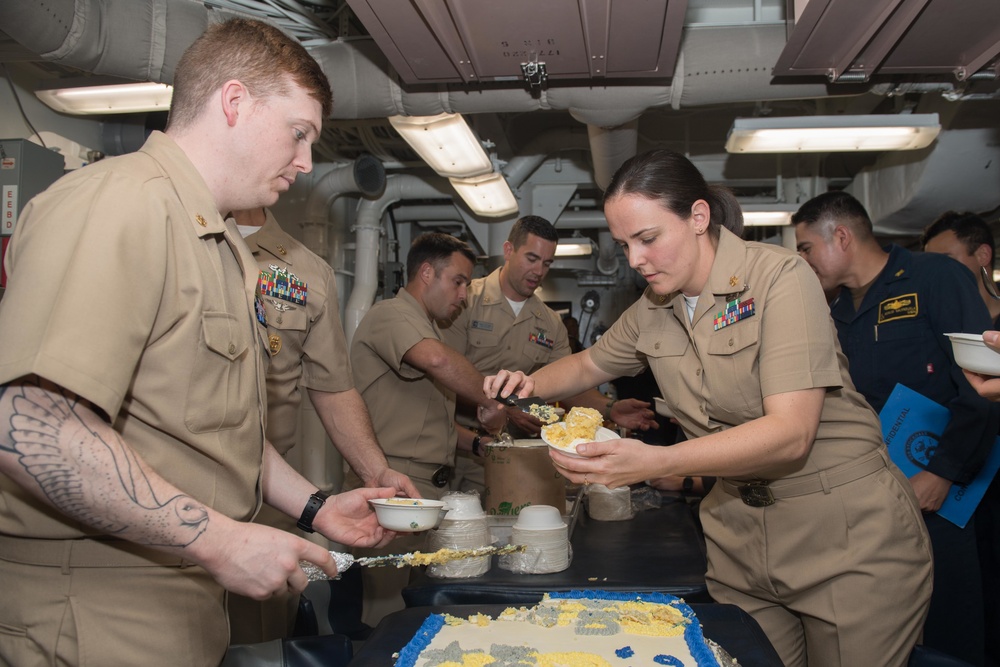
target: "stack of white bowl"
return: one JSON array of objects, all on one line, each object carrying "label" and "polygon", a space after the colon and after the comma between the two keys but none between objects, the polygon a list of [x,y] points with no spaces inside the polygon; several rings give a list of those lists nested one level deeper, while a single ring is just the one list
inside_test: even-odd
[{"label": "stack of white bowl", "polygon": [[509,564],[512,571],[521,573],[538,574],[559,572],[564,570],[570,565],[569,552],[568,527],[563,521],[562,515],[556,507],[545,505],[532,505],[521,509],[512,530],[511,544],[526,546],[525,552],[513,554]]},{"label": "stack of white bowl", "polygon": [[[486,516],[477,493],[463,493],[457,492],[445,495],[442,499],[448,511],[436,530],[432,531],[429,537],[429,549],[435,551],[444,548],[459,550],[480,548],[490,545],[490,536],[487,524]],[[491,556],[472,557],[429,566],[427,572],[429,576],[439,578],[467,578],[480,576],[489,571]]]}]

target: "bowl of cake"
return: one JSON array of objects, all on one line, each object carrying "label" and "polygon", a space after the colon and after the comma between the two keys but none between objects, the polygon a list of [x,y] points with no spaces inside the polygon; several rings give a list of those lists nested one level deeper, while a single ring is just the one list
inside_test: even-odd
[{"label": "bowl of cake", "polygon": [[992,376],[1000,376],[1000,354],[985,345],[981,334],[958,333],[946,333],[951,342],[956,362],[962,368],[977,373]]},{"label": "bowl of cake", "polygon": [[398,532],[418,532],[433,529],[438,525],[447,512],[444,502],[439,500],[408,498],[379,498],[368,501],[375,511],[378,522],[384,528]]},{"label": "bowl of cake", "polygon": [[573,407],[565,416],[563,420],[543,427],[541,431],[541,438],[550,447],[570,456],[579,456],[576,451],[576,447],[582,443],[617,439],[621,437],[613,431],[602,426],[604,420],[600,412],[591,408]]}]

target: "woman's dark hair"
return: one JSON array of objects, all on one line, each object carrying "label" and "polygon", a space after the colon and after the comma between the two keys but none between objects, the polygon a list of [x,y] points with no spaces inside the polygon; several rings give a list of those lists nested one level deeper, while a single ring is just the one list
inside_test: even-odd
[{"label": "woman's dark hair", "polygon": [[743,234],[743,216],[741,208],[733,193],[727,188],[708,184],[695,166],[683,155],[667,149],[657,149],[636,156],[625,162],[614,175],[604,195],[605,204],[611,200],[624,195],[636,195],[659,202],[665,209],[684,219],[690,218],[692,205],[701,198],[709,204],[711,214],[708,230],[713,238],[718,238],[720,227],[725,227],[738,236]]}]

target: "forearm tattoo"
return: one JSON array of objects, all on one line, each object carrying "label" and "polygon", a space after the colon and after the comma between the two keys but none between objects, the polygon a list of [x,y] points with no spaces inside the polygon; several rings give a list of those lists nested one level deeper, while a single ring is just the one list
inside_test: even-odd
[{"label": "forearm tattoo", "polygon": [[10,438],[12,445],[5,446],[6,438],[0,439],[0,448],[17,454],[21,465],[38,484],[46,498],[66,515],[103,532],[143,544],[178,547],[188,546],[206,530],[209,520],[205,506],[189,496],[179,494],[163,501],[159,499],[135,453],[111,427],[103,429],[104,437],[87,425],[100,419],[95,414],[78,403],[72,394],[26,383],[19,386],[6,386],[0,399],[11,399]]}]

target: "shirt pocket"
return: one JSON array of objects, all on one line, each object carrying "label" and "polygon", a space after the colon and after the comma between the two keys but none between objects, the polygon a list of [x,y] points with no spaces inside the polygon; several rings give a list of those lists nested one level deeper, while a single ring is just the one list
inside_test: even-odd
[{"label": "shirt pocket", "polygon": [[480,349],[491,349],[496,348],[499,343],[499,337],[496,333],[474,329],[469,332],[468,341],[470,347]]},{"label": "shirt pocket", "polygon": [[284,311],[280,311],[272,304],[268,304],[267,321],[268,326],[272,328],[284,331],[305,331],[308,326],[308,314],[303,306],[293,306]]},{"label": "shirt pocket", "polygon": [[[877,341],[872,345],[871,370],[871,381],[876,389],[871,393],[886,395],[891,392],[897,382],[917,391],[922,391],[926,385],[935,381],[934,372],[945,373],[950,365],[933,339],[930,327],[924,318],[913,318],[881,324],[877,326]],[[934,368],[936,362],[940,368]]]},{"label": "shirt pocket", "polygon": [[660,331],[640,332],[636,342],[636,351],[639,355],[644,356],[649,367],[654,376],[661,385],[663,380],[669,383],[681,372],[681,363],[690,346],[690,342],[686,334],[682,332]]},{"label": "shirt pocket", "polygon": [[202,317],[202,339],[196,352],[187,393],[187,402],[185,412],[185,423],[191,431],[196,433],[234,428],[243,424],[248,417],[254,393],[251,384],[256,375],[246,373],[243,364],[254,363],[249,351],[250,345],[247,326],[231,314],[223,312],[205,312]]},{"label": "shirt pocket", "polygon": [[705,362],[705,381],[710,391],[710,399],[714,406],[735,415],[759,415],[762,409],[762,401],[759,372],[760,321],[752,319],[731,324],[713,333],[709,339],[707,347],[708,357]]}]

